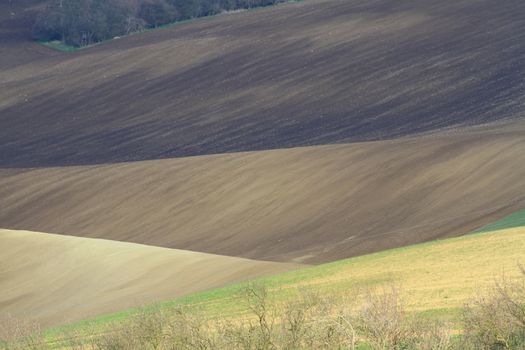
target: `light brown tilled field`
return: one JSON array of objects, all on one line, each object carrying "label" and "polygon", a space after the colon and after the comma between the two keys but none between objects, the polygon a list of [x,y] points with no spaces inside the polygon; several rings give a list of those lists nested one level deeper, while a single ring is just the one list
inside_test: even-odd
[{"label": "light brown tilled field", "polygon": [[3,209],[0,213],[0,226],[5,227],[119,240],[196,251],[266,260],[319,263],[424,241],[463,234],[525,206],[525,125],[512,125],[428,135],[401,140],[312,147],[93,166],[38,169],[0,170],[0,194]]},{"label": "light brown tilled field", "polygon": [[0,283],[0,322],[7,313],[17,318],[38,320],[43,326],[54,326],[124,309],[148,304],[211,288],[222,286],[247,279],[294,269],[297,265],[266,262],[155,247],[119,242],[72,237],[35,232],[0,230],[0,262],[2,276]]}]

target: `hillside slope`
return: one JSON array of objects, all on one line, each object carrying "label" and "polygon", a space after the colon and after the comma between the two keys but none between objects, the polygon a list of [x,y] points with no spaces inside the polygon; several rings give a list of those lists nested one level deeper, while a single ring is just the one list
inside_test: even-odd
[{"label": "hillside slope", "polygon": [[[525,261],[525,227],[521,226],[425,243],[338,261],[317,266],[307,267],[273,276],[264,277],[249,282],[266,286],[268,293],[269,308],[276,305],[282,310],[282,304],[291,302],[304,292],[317,294],[339,305],[353,309],[359,307],[363,298],[370,292],[390,291],[392,287],[398,290],[407,311],[436,320],[443,319],[462,330],[461,319],[461,311],[466,303],[492,289],[496,283],[516,281],[523,278],[520,268]],[[241,291],[245,288],[246,283],[239,283],[225,287],[197,293],[159,303],[160,308],[169,309],[176,305],[197,306],[198,310],[209,317],[218,317],[222,320],[242,316],[247,312],[245,303],[240,302]],[[113,322],[128,318],[134,310],[122,310],[121,312],[97,318],[90,324],[105,330],[106,326],[115,327]],[[71,327],[80,330],[86,325],[78,324]]]},{"label": "hillside slope", "polygon": [[0,226],[13,229],[24,229],[118,240],[197,251],[265,260],[317,263],[469,232],[525,206],[525,124],[501,127],[474,128],[468,131],[434,134],[409,139],[184,158],[107,165],[41,169],[0,169]]},{"label": "hillside slope", "polygon": [[[315,291],[327,298],[336,297],[337,301],[348,300],[350,308],[366,290],[399,288],[408,311],[442,317],[452,321],[457,321],[459,310],[470,300],[485,293],[496,281],[501,282],[503,278],[509,281],[521,276],[519,266],[525,263],[525,227],[515,227],[507,229],[443,240],[396,249],[289,272],[259,279],[271,290],[270,300],[282,301],[289,300],[295,296],[294,292],[307,291]],[[187,296],[174,301],[189,304],[195,304],[212,314],[220,313],[223,317],[236,314],[239,310],[238,293],[245,284],[241,283],[227,287]]]},{"label": "hillside slope", "polygon": [[[15,67],[24,65],[34,61],[38,66],[38,60],[44,59],[58,54],[31,41],[31,29],[37,13],[37,10],[43,6],[47,0],[5,0],[0,2],[0,70],[4,72]],[[0,86],[2,90],[6,88],[3,84],[3,79],[0,79]]]},{"label": "hillside slope", "polygon": [[[0,61],[0,167],[93,164],[332,143],[383,139],[448,127],[498,120],[524,118],[525,36],[524,2],[520,0],[497,2],[490,0],[401,1],[375,0],[309,0],[302,2],[204,19],[118,40],[74,53],[33,52],[34,45],[23,35],[18,44],[30,49],[23,55],[2,44],[2,57],[11,57]],[[36,0],[25,0],[23,4],[39,4]]]},{"label": "hillside slope", "polygon": [[263,262],[177,250],[151,247],[134,244],[23,231],[0,230],[0,291],[0,315],[11,314],[17,317],[37,320],[46,326],[53,326],[131,307],[168,299],[194,292],[221,286],[246,279],[289,270],[298,266],[294,265]]}]

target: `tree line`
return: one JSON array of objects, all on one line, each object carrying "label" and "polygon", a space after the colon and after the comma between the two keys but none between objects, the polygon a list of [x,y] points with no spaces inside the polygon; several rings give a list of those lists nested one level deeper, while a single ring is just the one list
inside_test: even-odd
[{"label": "tree line", "polygon": [[81,47],[112,38],[179,21],[218,14],[227,11],[273,5],[286,0],[52,0],[37,16],[33,29],[33,35],[36,40],[45,41],[60,41],[70,46]]}]

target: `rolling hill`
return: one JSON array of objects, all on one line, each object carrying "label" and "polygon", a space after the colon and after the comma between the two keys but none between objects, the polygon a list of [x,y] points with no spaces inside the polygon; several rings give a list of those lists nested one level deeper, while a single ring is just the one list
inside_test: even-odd
[{"label": "rolling hill", "polygon": [[[0,1],[0,275],[0,312],[37,319],[47,325],[56,325],[295,268],[300,264],[335,263],[268,279],[287,286],[316,285],[325,290],[394,279],[403,281],[412,290],[413,310],[454,309],[475,287],[476,278],[487,283],[489,276],[518,263],[523,255],[522,212],[506,219],[516,227],[486,225],[525,207],[525,5],[524,1],[458,0],[309,0],[239,13],[229,13],[113,40],[73,52],[59,52],[31,41],[30,26],[44,0]],[[463,235],[472,231],[502,229],[506,230],[381,252],[392,248]],[[187,297],[187,301],[226,296],[240,286]],[[342,261],[333,261],[375,252],[379,253]]]},{"label": "rolling hill", "polygon": [[[269,292],[269,305],[273,306],[292,301],[302,292],[314,292],[326,298],[333,298],[335,303],[346,303],[349,308],[357,307],[362,297],[371,291],[387,290],[392,287],[399,289],[407,311],[411,314],[418,314],[445,320],[459,326],[462,307],[477,296],[484,295],[495,283],[503,280],[512,281],[521,275],[519,265],[525,263],[525,226],[511,226],[494,231],[479,233],[400,248],[301,269],[256,279],[255,283],[265,285]],[[239,302],[240,291],[245,287],[247,283],[240,283],[222,288],[196,293],[160,303],[161,307],[169,308],[175,305],[195,305],[209,317],[234,318],[241,316],[246,312],[245,305]],[[133,309],[97,318],[88,323],[99,327],[112,326],[112,322],[128,318]],[[87,323],[80,323],[72,327],[82,329]]]},{"label": "rolling hill", "polygon": [[[59,53],[28,42],[26,17],[2,20],[3,38],[17,47],[16,52],[6,45],[0,67],[0,166],[4,168],[93,164],[301,146],[384,139],[450,127],[478,124],[493,121],[523,119],[525,67],[523,1],[511,0],[500,3],[488,0],[407,1],[313,0],[240,13],[222,15],[116,40],[74,53]],[[24,11],[43,2],[26,0],[17,5]]]},{"label": "rolling hill", "polygon": [[2,201],[0,227],[85,236],[263,260],[290,262],[320,263],[395,247],[467,233],[525,206],[525,125],[515,123],[505,126],[492,126],[397,140],[218,155],[92,166],[64,167],[44,169],[0,169],[0,197]]},{"label": "rolling hill", "polygon": [[[394,286],[400,289],[409,312],[431,315],[455,322],[459,321],[461,308],[470,300],[484,293],[497,282],[503,279],[512,280],[520,275],[519,264],[525,264],[525,227],[515,227],[505,229],[426,243],[343,260],[259,279],[258,282],[266,285],[272,292],[272,301],[281,302],[294,298],[301,289],[315,291],[326,297],[336,297],[336,300],[356,300],[369,290],[390,288]],[[197,304],[208,311],[210,315],[235,315],[239,312],[238,293],[246,284],[241,283],[227,287],[191,295],[165,304],[169,306],[174,303]]]},{"label": "rolling hill", "polygon": [[0,256],[0,315],[10,314],[19,318],[36,320],[44,326],[54,326],[128,308],[169,299],[186,294],[229,284],[253,277],[271,274],[297,268],[297,265],[264,262],[185,251],[152,247],[134,244],[23,231],[0,230],[0,245],[2,252]]},{"label": "rolling hill", "polygon": [[[402,294],[405,306],[410,313],[424,314],[458,323],[461,316],[461,308],[472,299],[485,293],[496,283],[505,279],[511,281],[520,276],[519,264],[525,264],[525,227],[515,227],[495,231],[431,242],[333,262],[328,264],[305,268],[265,278],[257,279],[258,283],[265,284],[271,292],[271,299],[277,304],[292,300],[301,290],[320,293],[323,297],[341,300],[356,301],[369,290],[387,290],[392,287],[397,287]],[[163,304],[169,306],[178,303],[197,304],[211,315],[238,315],[240,307],[237,298],[239,292],[246,284],[241,283],[230,286],[187,296]]]}]

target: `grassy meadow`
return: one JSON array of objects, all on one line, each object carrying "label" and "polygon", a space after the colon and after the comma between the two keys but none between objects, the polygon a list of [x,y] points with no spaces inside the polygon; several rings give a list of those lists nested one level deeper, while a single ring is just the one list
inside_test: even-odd
[{"label": "grassy meadow", "polygon": [[[398,286],[406,298],[407,310],[439,315],[455,315],[465,302],[479,291],[491,285],[502,276],[513,278],[519,274],[518,263],[525,263],[525,228],[519,227],[416,245],[298,270],[258,280],[268,287],[276,302],[285,301],[294,298],[299,290],[312,290],[324,295],[330,295],[346,299],[357,297],[367,290],[392,285]],[[220,317],[241,312],[241,308],[237,301],[237,296],[244,284],[239,284],[228,287],[196,294],[163,304],[169,306],[179,303],[197,305],[213,315]]]}]

